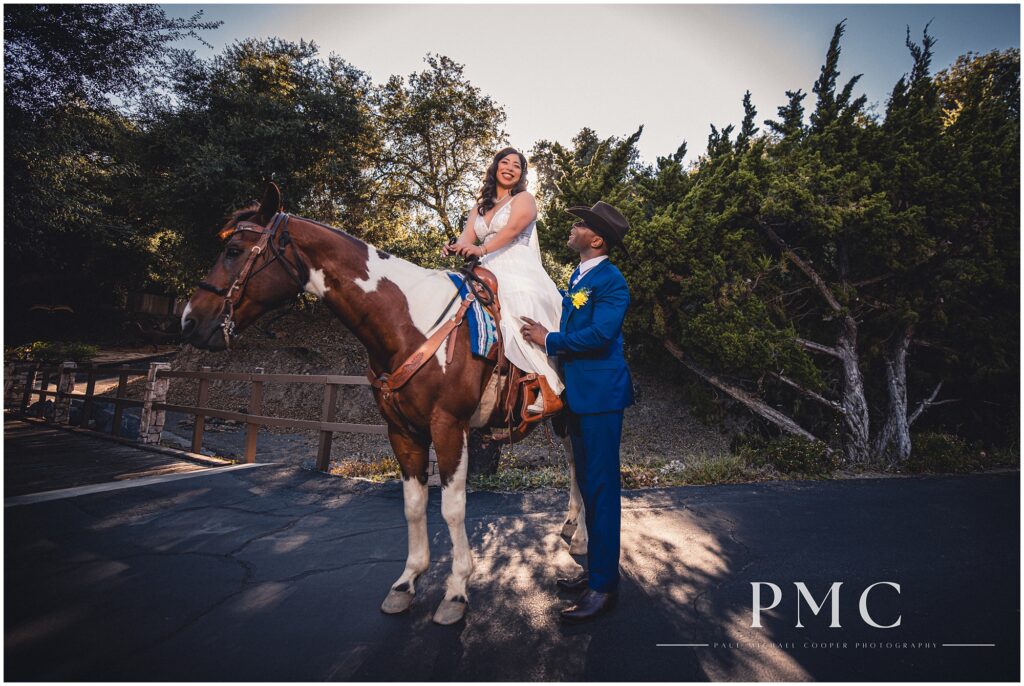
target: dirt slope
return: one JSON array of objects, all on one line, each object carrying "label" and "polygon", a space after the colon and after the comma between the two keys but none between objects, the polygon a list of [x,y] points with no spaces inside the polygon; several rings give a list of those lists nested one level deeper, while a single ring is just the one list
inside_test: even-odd
[{"label": "dirt slope", "polygon": [[[246,332],[229,353],[208,353],[186,346],[171,363],[175,369],[195,370],[207,365],[218,371],[250,372],[260,366],[268,373],[365,375],[367,354],[359,342],[320,306],[311,312],[294,312],[275,322],[271,328],[276,337],[271,338],[252,328]],[[727,453],[729,438],[714,427],[705,426],[687,411],[678,387],[649,372],[634,367],[633,374],[638,397],[637,404],[626,411],[621,454],[625,462],[652,458],[685,460],[689,455]],[[265,384],[263,411],[264,415],[320,420],[324,387],[312,384]],[[391,455],[386,437],[357,434],[336,435],[331,459],[373,459]],[[373,424],[383,423],[368,387],[353,386],[344,389],[339,402],[338,421]],[[550,463],[564,459],[561,446],[541,429],[513,448],[514,460],[533,464]],[[210,406],[221,409],[244,411],[248,404],[249,384],[244,382],[214,382],[210,390]],[[170,388],[171,403],[192,404],[196,401],[196,384],[175,379]],[[313,432],[300,432],[308,435],[311,446],[315,440]]]}]

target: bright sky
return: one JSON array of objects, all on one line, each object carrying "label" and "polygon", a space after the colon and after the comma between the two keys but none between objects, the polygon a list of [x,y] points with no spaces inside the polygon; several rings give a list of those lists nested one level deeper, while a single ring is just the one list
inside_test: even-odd
[{"label": "bright sky", "polygon": [[[316,41],[323,54],[336,53],[380,83],[393,74],[405,75],[422,69],[425,53],[444,54],[465,65],[468,79],[505,108],[510,144],[527,151],[540,139],[568,142],[584,125],[603,136],[625,136],[646,125],[638,147],[646,162],[674,152],[683,140],[689,141],[688,162],[705,151],[709,126],[740,125],[743,93],[749,89],[760,121],[775,117],[788,89],[809,92],[820,71],[835,24],[847,18],[840,62],[840,86],[857,73],[864,74],[854,94],[864,93],[881,114],[894,82],[911,68],[911,58],[904,44],[907,25],[918,44],[927,22],[935,39],[933,74],[968,51],[983,52],[1020,46],[1020,7],[1016,4],[988,5],[919,4],[913,5],[408,5],[223,5],[163,4],[170,16],[185,16],[204,8],[204,18],[224,20],[224,26],[206,36],[218,51],[238,38],[275,36]],[[197,54],[210,57],[214,52],[199,45]],[[813,93],[804,102],[807,111],[814,107]]]}]

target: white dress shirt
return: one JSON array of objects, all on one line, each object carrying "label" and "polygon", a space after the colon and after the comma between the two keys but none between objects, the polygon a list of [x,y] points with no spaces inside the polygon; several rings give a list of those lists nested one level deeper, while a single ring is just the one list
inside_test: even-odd
[{"label": "white dress shirt", "polygon": [[[602,255],[585,260],[581,262],[578,268],[579,272],[575,278],[570,280],[569,287],[570,290],[582,279],[584,275],[604,260],[608,259],[608,255]],[[545,337],[545,350],[547,350],[547,337],[551,332],[550,331]]]},{"label": "white dress shirt", "polygon": [[578,276],[570,282],[569,286],[570,290],[589,271],[603,261],[608,259],[608,255],[601,255],[581,262],[578,268],[579,272]]}]

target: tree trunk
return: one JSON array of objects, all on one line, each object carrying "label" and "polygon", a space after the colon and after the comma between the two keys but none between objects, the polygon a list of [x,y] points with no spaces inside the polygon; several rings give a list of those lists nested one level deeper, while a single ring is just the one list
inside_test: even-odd
[{"label": "tree trunk", "polygon": [[[866,463],[870,457],[870,441],[868,409],[857,349],[858,329],[856,320],[847,310],[827,283],[809,262],[800,257],[776,232],[768,223],[760,222],[759,226],[772,242],[782,250],[782,254],[808,278],[834,314],[841,327],[835,348],[798,338],[796,342],[806,348],[838,358],[842,364],[843,378],[841,401],[843,420],[842,444],[847,463]],[[847,285],[844,257],[840,255],[842,281],[845,289]],[[841,254],[845,249],[841,240],[838,246]]]},{"label": "tree trunk", "polygon": [[861,464],[865,463],[871,458],[868,407],[865,392],[863,378],[860,371],[857,344],[858,331],[856,322],[850,315],[845,315],[841,322],[841,330],[836,347],[843,371],[843,385],[840,403],[843,408],[843,426],[842,443],[844,455],[848,463]]},{"label": "tree trunk", "polygon": [[896,333],[892,341],[885,350],[883,360],[885,367],[889,404],[885,422],[875,441],[874,452],[880,458],[887,458],[894,463],[902,463],[909,458],[911,451],[911,442],[909,430],[906,357],[913,337],[913,325],[907,324],[902,331]]}]

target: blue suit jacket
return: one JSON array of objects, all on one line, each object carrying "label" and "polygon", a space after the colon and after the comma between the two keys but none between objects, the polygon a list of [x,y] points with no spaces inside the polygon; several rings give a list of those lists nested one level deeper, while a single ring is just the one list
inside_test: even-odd
[{"label": "blue suit jacket", "polygon": [[[586,414],[619,411],[633,404],[633,391],[630,373],[623,354],[622,324],[630,301],[628,286],[620,271],[608,260],[604,260],[588,271],[564,296],[559,332],[550,332],[546,340],[547,354],[560,360],[565,381],[568,407],[575,414]],[[587,301],[577,309],[573,304],[571,294],[590,289]]]}]

